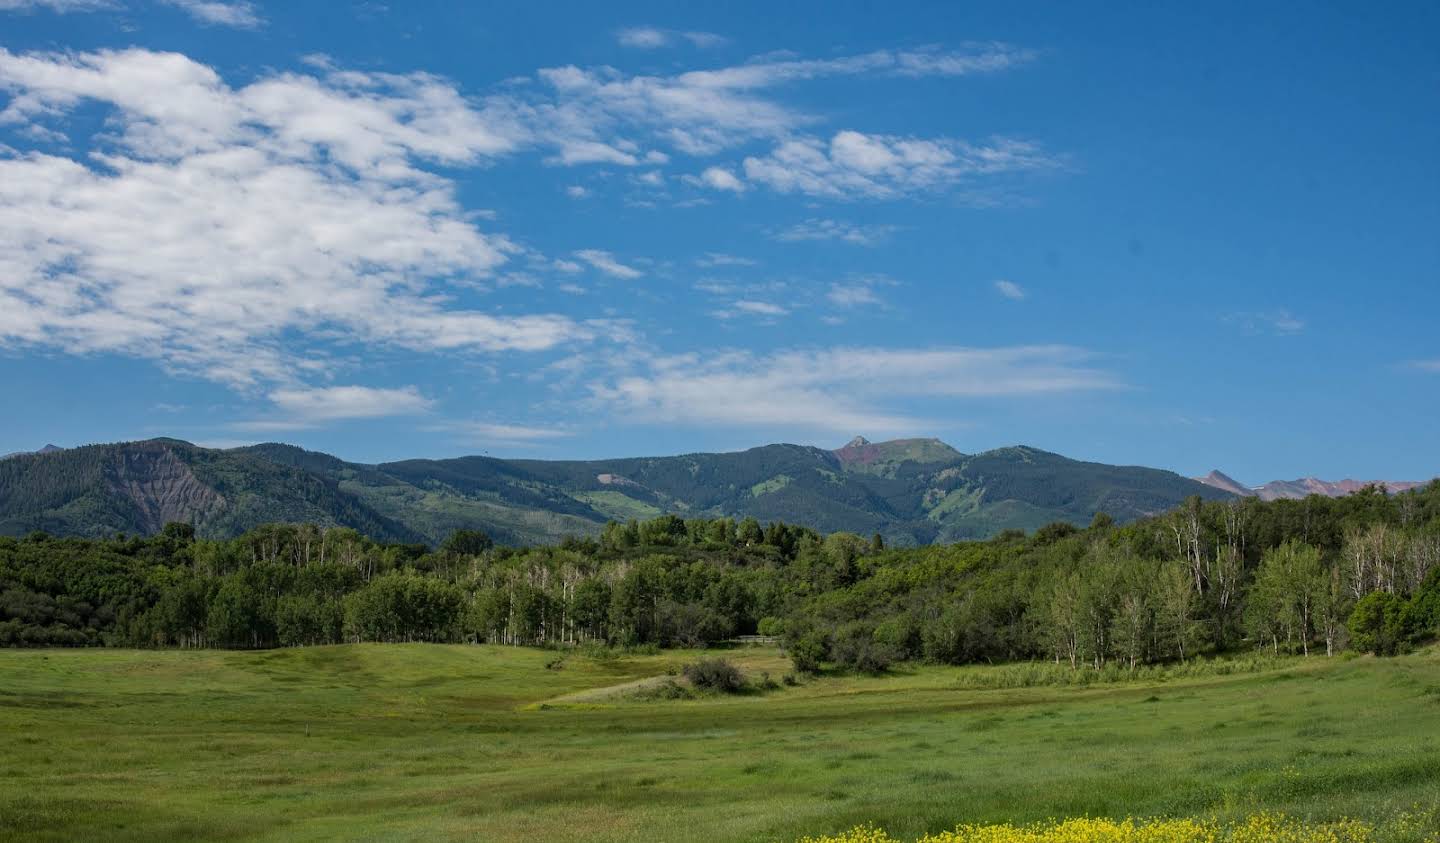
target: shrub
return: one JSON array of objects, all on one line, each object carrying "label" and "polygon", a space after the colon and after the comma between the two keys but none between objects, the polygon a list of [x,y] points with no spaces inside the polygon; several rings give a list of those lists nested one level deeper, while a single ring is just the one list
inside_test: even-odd
[{"label": "shrub", "polygon": [[685,666],[683,670],[685,676],[696,688],[727,693],[732,693],[741,689],[744,683],[743,675],[739,669],[725,659],[716,658],[714,659],[703,659]]},{"label": "shrub", "polygon": [[792,632],[787,635],[785,648],[792,661],[794,669],[802,673],[819,673],[827,654],[827,643],[824,634],[814,630],[810,630],[797,634]]},{"label": "shrub", "polygon": [[866,673],[877,674],[887,671],[892,663],[900,659],[903,654],[893,643],[877,639],[874,630],[861,622],[845,625],[836,633],[831,649],[832,659],[840,666]]},{"label": "shrub", "polygon": [[630,694],[630,698],[642,701],[655,701],[688,699],[693,697],[693,693],[672,679],[667,679],[656,684],[639,688]]},{"label": "shrub", "polygon": [[784,630],[784,622],[779,618],[772,616],[768,616],[760,619],[757,625],[757,633],[762,636],[778,636],[783,634]]}]

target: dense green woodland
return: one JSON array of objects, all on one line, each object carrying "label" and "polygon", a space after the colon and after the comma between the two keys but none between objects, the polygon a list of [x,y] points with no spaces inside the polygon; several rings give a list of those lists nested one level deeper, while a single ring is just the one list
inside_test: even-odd
[{"label": "dense green woodland", "polygon": [[467,641],[546,646],[698,646],[748,634],[782,635],[796,667],[882,671],[893,661],[919,659],[943,663],[1035,659],[1111,671],[1241,649],[1330,654],[1344,647],[1392,653],[1440,631],[1440,486],[1439,482],[1394,496],[1374,488],[1340,499],[1202,501],[1197,497],[1165,515],[1122,526],[1102,514],[1085,530],[1058,522],[1031,533],[1006,532],[988,541],[888,550],[879,536],[827,535],[779,522],[660,518],[607,525],[599,537],[519,549],[495,546],[483,532],[458,531],[439,546],[375,542],[350,529],[274,524],[225,540],[197,539],[192,528],[176,522],[151,538],[0,538],[0,645],[272,648],[353,641]]}]

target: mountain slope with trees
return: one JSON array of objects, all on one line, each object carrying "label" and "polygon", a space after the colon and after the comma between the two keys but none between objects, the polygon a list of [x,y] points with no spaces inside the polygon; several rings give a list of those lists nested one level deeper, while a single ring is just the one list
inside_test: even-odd
[{"label": "mountain slope with trees", "polygon": [[879,533],[891,545],[915,545],[986,537],[1006,529],[1032,530],[1056,520],[1086,525],[1101,510],[1122,523],[1163,511],[1193,494],[1215,500],[1228,494],[1167,471],[1081,462],[1022,445],[967,456],[932,438],[873,443],[858,438],[839,450],[780,444],[738,452],[588,461],[505,460],[479,456],[365,465],[279,443],[224,450],[208,449],[170,438],[17,455],[0,462],[0,534],[21,535],[36,529],[59,535],[154,534],[168,521],[189,523],[205,538],[229,537],[271,521],[347,527],[384,540],[437,543],[458,529],[480,529],[504,545],[530,544],[598,534],[606,521],[661,516],[752,518],[801,524],[821,532]]}]

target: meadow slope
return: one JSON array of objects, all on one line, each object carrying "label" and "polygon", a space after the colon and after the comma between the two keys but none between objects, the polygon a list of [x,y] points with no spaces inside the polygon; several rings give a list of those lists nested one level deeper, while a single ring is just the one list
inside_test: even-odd
[{"label": "meadow slope", "polygon": [[[994,668],[906,667],[887,677],[832,677],[736,697],[647,702],[604,689],[639,684],[694,656],[684,651],[600,660],[539,650],[459,645],[350,645],[256,652],[71,650],[0,650],[0,839],[231,840],[785,841],[874,821],[902,839],[968,822],[1029,821],[1071,816],[1241,816],[1276,809],[1305,819],[1384,818],[1416,807],[1433,808],[1440,789],[1440,658],[1433,651],[1391,659],[1294,659],[1266,671],[1152,683],[985,689]],[[772,650],[741,650],[731,656],[753,674],[784,672],[785,660]]]}]

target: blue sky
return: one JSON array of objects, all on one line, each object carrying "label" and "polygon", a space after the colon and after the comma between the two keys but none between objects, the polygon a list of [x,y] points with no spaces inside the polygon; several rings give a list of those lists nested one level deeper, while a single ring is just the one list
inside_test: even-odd
[{"label": "blue sky", "polygon": [[170,435],[216,446],[279,439],[362,461],[475,453],[554,458],[730,450],[780,440],[836,447],[851,437],[937,436],[966,452],[1021,442],[1085,459],[1201,473],[1216,466],[1247,482],[1302,476],[1420,479],[1440,473],[1440,107],[1440,8],[1432,4],[503,4],[0,0],[0,383],[11,400],[0,422],[0,451]]}]

